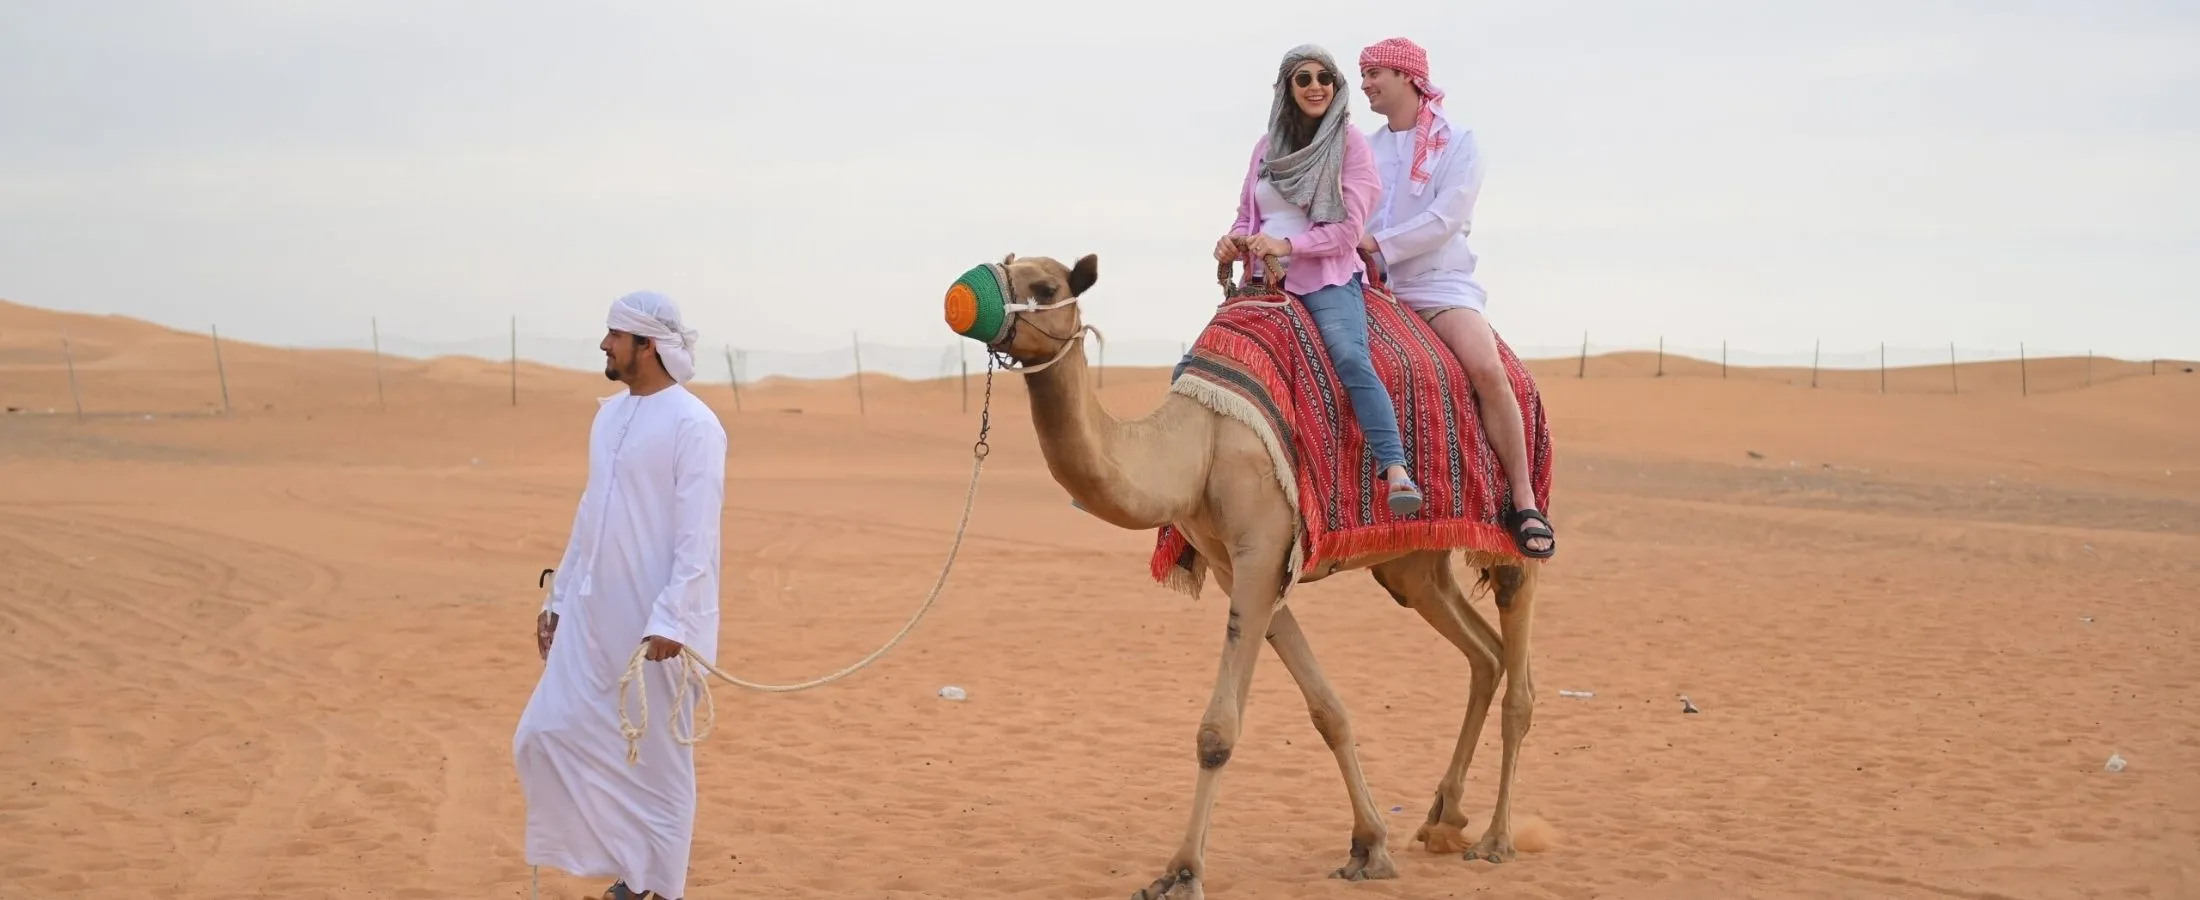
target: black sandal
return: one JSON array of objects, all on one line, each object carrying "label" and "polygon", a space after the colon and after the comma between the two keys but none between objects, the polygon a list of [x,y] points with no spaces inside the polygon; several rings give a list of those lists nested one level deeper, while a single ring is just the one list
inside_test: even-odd
[{"label": "black sandal", "polygon": [[[1524,554],[1532,558],[1543,559],[1550,558],[1555,554],[1556,546],[1555,534],[1548,519],[1534,507],[1522,509],[1516,509],[1508,515],[1507,520],[1517,548]],[[1550,545],[1540,551],[1528,548],[1528,541],[1538,537],[1546,539]]]},{"label": "black sandal", "polygon": [[652,891],[646,891],[638,894],[632,891],[622,880],[615,883],[608,888],[602,896],[607,900],[663,900],[661,896]]}]

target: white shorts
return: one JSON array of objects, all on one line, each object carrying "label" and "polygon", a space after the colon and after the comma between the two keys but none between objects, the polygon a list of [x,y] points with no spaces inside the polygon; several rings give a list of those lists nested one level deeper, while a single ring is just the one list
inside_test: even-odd
[{"label": "white shorts", "polygon": [[1392,282],[1389,288],[1403,305],[1427,318],[1445,309],[1464,308],[1485,313],[1486,293],[1469,273],[1453,270],[1437,270],[1418,274],[1409,280]]}]

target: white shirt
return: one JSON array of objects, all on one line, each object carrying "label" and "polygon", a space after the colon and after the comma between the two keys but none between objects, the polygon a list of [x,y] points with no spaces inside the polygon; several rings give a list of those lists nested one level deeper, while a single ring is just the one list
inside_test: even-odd
[{"label": "white shirt", "polygon": [[1255,188],[1256,207],[1260,217],[1260,232],[1269,236],[1287,240],[1305,233],[1311,229],[1312,221],[1305,211],[1285,198],[1274,184],[1266,178],[1258,178]]},{"label": "white shirt", "polygon": [[[514,761],[527,806],[525,853],[528,862],[572,873],[621,877],[632,890],[684,896],[696,798],[692,750],[675,742],[674,716],[690,723],[695,696],[684,711],[675,704],[670,681],[684,659],[643,663],[650,716],[632,767],[618,720],[618,681],[644,636],[655,634],[680,642],[715,664],[719,630],[720,540],[727,438],[716,415],[681,384],[642,398],[624,392],[602,400],[591,430],[587,481],[545,610],[560,614],[545,668],[513,736]],[[629,696],[629,718],[640,714]]]},{"label": "white shirt", "polygon": [[1416,309],[1461,306],[1482,310],[1487,295],[1474,276],[1477,258],[1466,241],[1483,176],[1483,163],[1471,130],[1457,128],[1439,113],[1435,126],[1438,135],[1448,135],[1449,145],[1433,152],[1425,164],[1431,178],[1415,196],[1409,176],[1413,155],[1415,131],[1390,131],[1387,121],[1377,125],[1368,136],[1384,191],[1370,218],[1368,229],[1381,251],[1393,291],[1406,306]]}]

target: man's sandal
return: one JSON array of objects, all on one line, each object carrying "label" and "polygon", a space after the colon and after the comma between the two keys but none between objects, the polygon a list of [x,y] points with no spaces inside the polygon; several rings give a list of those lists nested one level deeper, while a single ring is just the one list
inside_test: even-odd
[{"label": "man's sandal", "polygon": [[647,891],[636,893],[626,886],[623,881],[614,882],[601,896],[601,900],[667,900],[653,891]]},{"label": "man's sandal", "polygon": [[[1556,549],[1555,534],[1548,519],[1534,507],[1513,510],[1507,517],[1508,526],[1512,532],[1516,546],[1524,554],[1532,558],[1543,559],[1553,557]],[[1528,541],[1539,537],[1545,539],[1550,545],[1539,551],[1529,548]]]}]

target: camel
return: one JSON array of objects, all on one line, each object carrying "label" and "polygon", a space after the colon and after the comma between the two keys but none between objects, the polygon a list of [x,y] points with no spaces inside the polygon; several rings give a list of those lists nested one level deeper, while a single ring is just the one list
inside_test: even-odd
[{"label": "camel", "polygon": [[[1301,690],[1316,730],[1335,756],[1354,812],[1348,861],[1330,876],[1354,881],[1397,877],[1383,820],[1362,773],[1345,704],[1326,679],[1290,606],[1280,604],[1298,511],[1283,492],[1270,454],[1252,428],[1175,392],[1143,418],[1126,421],[1113,417],[1090,388],[1082,343],[1087,332],[1077,305],[1098,279],[1098,259],[1088,254],[1067,267],[1053,258],[1009,255],[1000,263],[1007,276],[1007,310],[989,350],[1024,374],[1035,431],[1050,474],[1087,513],[1123,529],[1154,529],[1173,522],[1206,559],[1229,604],[1219,671],[1195,739],[1197,777],[1190,823],[1159,878],[1132,895],[1134,900],[1203,898],[1204,850],[1220,780],[1232,757],[1261,643],[1244,635],[1263,635]],[[1515,859],[1511,813],[1514,777],[1535,704],[1528,645],[1539,561],[1527,558],[1487,560],[1476,583],[1491,586],[1500,621],[1496,629],[1474,608],[1453,572],[1451,551],[1418,551],[1357,557],[1299,574],[1294,583],[1311,583],[1345,570],[1366,569],[1397,603],[1417,613],[1466,657],[1472,671],[1464,720],[1452,755],[1415,839],[1430,851],[1501,863]],[[1502,672],[1505,685],[1498,798],[1481,839],[1468,844],[1462,788]]]}]

